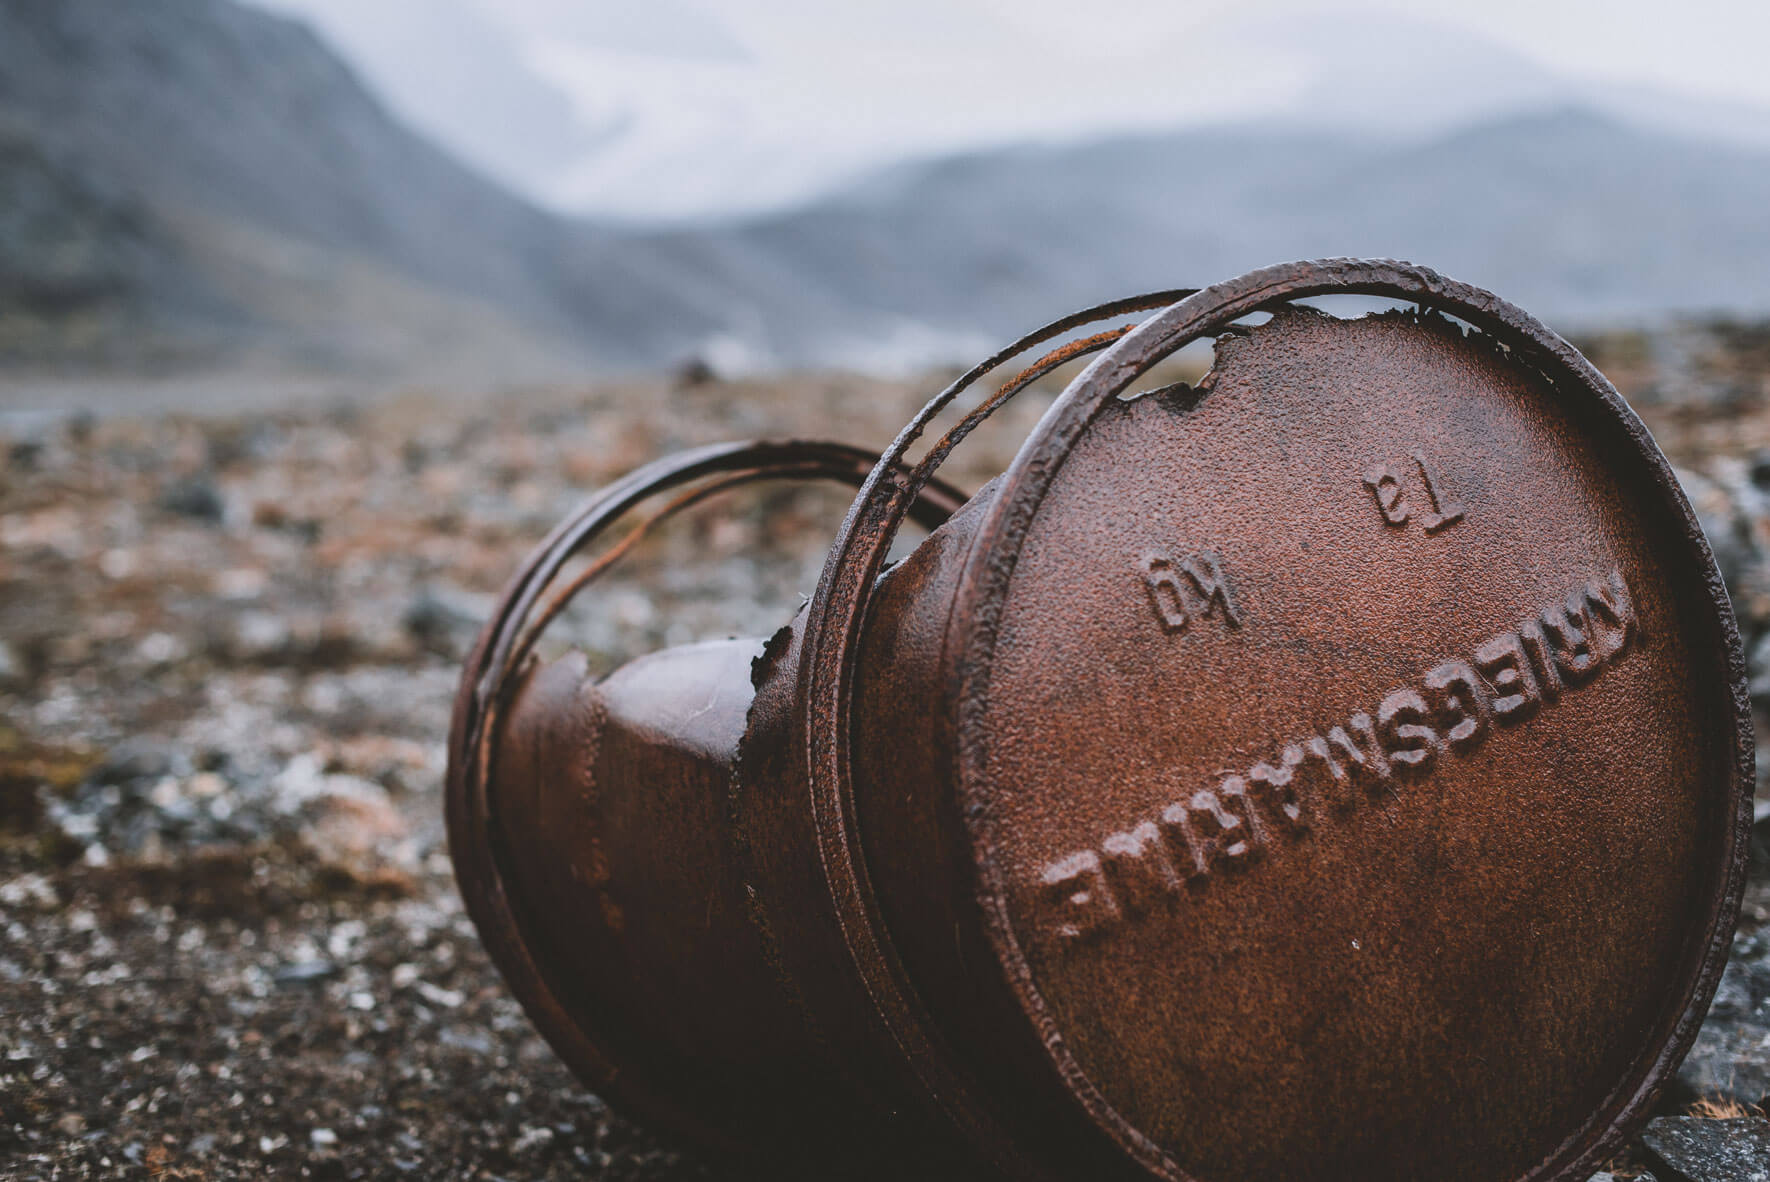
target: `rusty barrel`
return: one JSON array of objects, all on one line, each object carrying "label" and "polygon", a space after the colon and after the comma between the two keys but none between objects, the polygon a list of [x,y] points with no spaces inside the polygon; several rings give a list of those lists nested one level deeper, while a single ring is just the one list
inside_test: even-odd
[{"label": "rusty barrel", "polygon": [[[1724,964],[1742,888],[1753,774],[1743,663],[1723,584],[1671,469],[1615,390],[1569,345],[1510,303],[1407,263],[1333,260],[1272,267],[1211,288],[1106,304],[1095,317],[1148,317],[1060,344],[982,404],[913,468],[905,457],[925,426],[970,381],[1023,350],[1082,331],[1090,315],[1063,320],[994,358],[931,403],[878,462],[831,444],[732,445],[662,461],[605,491],[555,533],[511,584],[464,677],[451,744],[449,832],[463,895],[489,949],[538,1028],[591,1089],[737,1167],[831,1178],[1584,1180],[1643,1118],[1695,1033]],[[645,497],[677,489],[679,505],[746,479],[843,479],[859,487],[811,602],[773,636],[658,651],[595,680],[580,658],[536,659],[533,622],[570,554]],[[931,476],[953,442],[1034,376],[1093,353],[999,477],[968,500]],[[1182,344],[1212,337],[1216,361],[1204,381],[1143,391],[1137,381]],[[1360,319],[1330,315],[1298,300],[1343,293],[1401,302]],[[890,543],[910,517],[933,530],[895,565]]]}]

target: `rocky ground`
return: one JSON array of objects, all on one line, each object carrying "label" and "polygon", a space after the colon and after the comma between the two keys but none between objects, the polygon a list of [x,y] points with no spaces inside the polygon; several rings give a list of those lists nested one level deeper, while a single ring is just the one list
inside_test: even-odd
[{"label": "rocky ground", "polygon": [[[38,419],[1,429],[0,516],[0,1178],[692,1178],[706,1176],[694,1161],[627,1124],[578,1087],[537,1038],[487,962],[454,893],[440,827],[443,742],[458,663],[499,584],[522,554],[587,491],[648,458],[691,443],[756,435],[834,437],[879,450],[931,386],[823,377],[740,384],[683,379],[474,402],[417,393],[368,406],[270,414]],[[1770,331],[1707,327],[1671,337],[1615,337],[1591,343],[1674,455],[1714,538],[1753,649],[1754,688],[1770,703]],[[701,635],[772,629],[811,587],[843,494],[753,492],[663,533],[565,631],[601,661]],[[1619,1175],[1722,1181],[1726,1153],[1748,1163],[1770,1136],[1756,1109],[1770,1091],[1770,868],[1761,857],[1731,966],[1701,1040],[1646,1140],[1614,1165]],[[1035,391],[961,453],[953,478],[970,487],[998,469],[1050,395]]]}]

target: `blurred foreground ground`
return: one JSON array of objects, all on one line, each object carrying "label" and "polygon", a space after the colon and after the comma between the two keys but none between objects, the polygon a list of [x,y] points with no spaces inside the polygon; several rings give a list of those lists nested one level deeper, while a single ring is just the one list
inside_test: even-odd
[{"label": "blurred foreground ground", "polygon": [[[0,1121],[0,1177],[696,1178],[701,1168],[611,1114],[552,1058],[489,967],[456,897],[442,840],[440,793],[449,705],[461,656],[514,563],[586,492],[650,458],[693,443],[754,436],[837,438],[877,451],[937,385],[809,377],[763,383],[684,381],[528,393],[492,402],[410,394],[352,410],[44,421],[0,431]],[[1770,329],[1738,327],[1589,341],[1595,359],[1634,400],[1685,477],[1741,611],[1757,694],[1770,694]],[[604,664],[666,643],[775,628],[812,587],[845,494],[781,489],[741,494],[665,532],[565,627]],[[1698,1046],[1665,1104],[1667,1114],[1742,1115],[1770,1094],[1770,867],[1760,848],[1733,963]],[[949,475],[971,489],[999,470],[1052,393],[1035,389],[961,450]],[[1628,1176],[1653,1159],[1639,1148],[1617,1166]]]}]

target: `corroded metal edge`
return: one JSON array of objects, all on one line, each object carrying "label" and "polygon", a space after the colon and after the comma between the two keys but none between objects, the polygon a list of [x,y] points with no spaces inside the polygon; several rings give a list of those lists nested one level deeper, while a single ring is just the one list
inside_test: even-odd
[{"label": "corroded metal edge", "polygon": [[[525,625],[568,560],[631,509],[657,494],[710,478],[724,477],[725,485],[772,479],[829,479],[858,488],[877,463],[873,454],[845,444],[808,441],[752,441],[710,445],[658,459],[597,492],[544,538],[505,585],[463,671],[452,710],[445,789],[445,819],[449,847],[459,889],[483,945],[531,1021],[572,1072],[605,1099],[655,1127],[738,1160],[753,1158],[755,1150],[730,1130],[709,1126],[676,1103],[666,1083],[648,1078],[643,1064],[618,1061],[607,1052],[608,1038],[589,1018],[563,1005],[526,934],[522,912],[507,888],[508,872],[499,854],[485,776],[497,741],[498,710],[519,670],[510,663]],[[911,506],[919,522],[932,529],[965,500],[964,495],[944,482],[935,482]]]},{"label": "corroded metal edge", "polygon": [[[941,1115],[978,1147],[979,1156],[1010,1177],[1048,1178],[1047,1167],[1027,1157],[963,1064],[936,1029],[893,945],[874,895],[855,818],[849,765],[850,729],[848,720],[862,630],[891,544],[910,506],[952,445],[1001,402],[988,400],[938,443],[906,479],[899,475],[909,450],[935,418],[963,389],[1018,355],[1071,332],[1113,318],[1169,306],[1197,291],[1189,288],[1138,295],[1081,310],[1022,337],[975,366],[926,404],[885,451],[850,507],[830,549],[817,588],[807,609],[793,712],[798,731],[794,738],[799,777],[808,789],[820,868],[853,974],[827,999],[834,1005],[864,997],[877,1038],[896,1051],[899,1070],[930,1110]],[[1100,350],[1122,336],[1099,332],[1088,340],[1061,347],[1048,356],[1066,358]],[[1042,368],[1042,361],[1003,388],[1009,393]]]}]

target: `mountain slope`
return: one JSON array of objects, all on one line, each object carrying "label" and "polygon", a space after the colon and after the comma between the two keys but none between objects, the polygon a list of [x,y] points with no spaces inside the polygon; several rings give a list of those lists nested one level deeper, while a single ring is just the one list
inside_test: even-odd
[{"label": "mountain slope", "polygon": [[[169,277],[174,267],[143,224],[144,213],[120,194],[104,191],[46,154],[33,133],[0,118],[0,307],[0,354],[42,350],[50,339],[75,341],[109,319],[129,318],[125,306],[131,291]],[[129,327],[139,335],[149,330],[138,319]]]},{"label": "mountain slope", "polygon": [[1640,130],[1584,111],[1561,110],[1497,121],[1426,143],[1395,145],[1274,128],[1204,131],[1065,147],[1004,150],[899,167],[814,206],[712,233],[710,250],[769,259],[835,299],[880,313],[917,316],[999,336],[1076,306],[1136,290],[1208,282],[1282,259],[1344,254],[1412,258],[1500,292],[1556,322],[1579,325],[1679,311],[1770,311],[1770,154]]},{"label": "mountain slope", "polygon": [[[397,123],[305,26],[222,0],[8,0],[0,6],[0,112],[16,149],[133,210],[140,237],[168,265],[130,274],[111,302],[129,310],[121,324],[149,317],[173,335],[292,352],[309,361],[398,363],[413,353],[524,350],[616,364],[649,359],[670,335],[635,331],[635,323],[695,327],[702,319],[693,308],[645,281],[643,265],[628,264],[621,239],[547,215],[506,193]],[[585,268],[636,270],[617,297]],[[11,269],[0,270],[0,289],[20,298],[29,280]],[[8,236],[16,253],[31,245],[31,235],[19,226]]]}]

